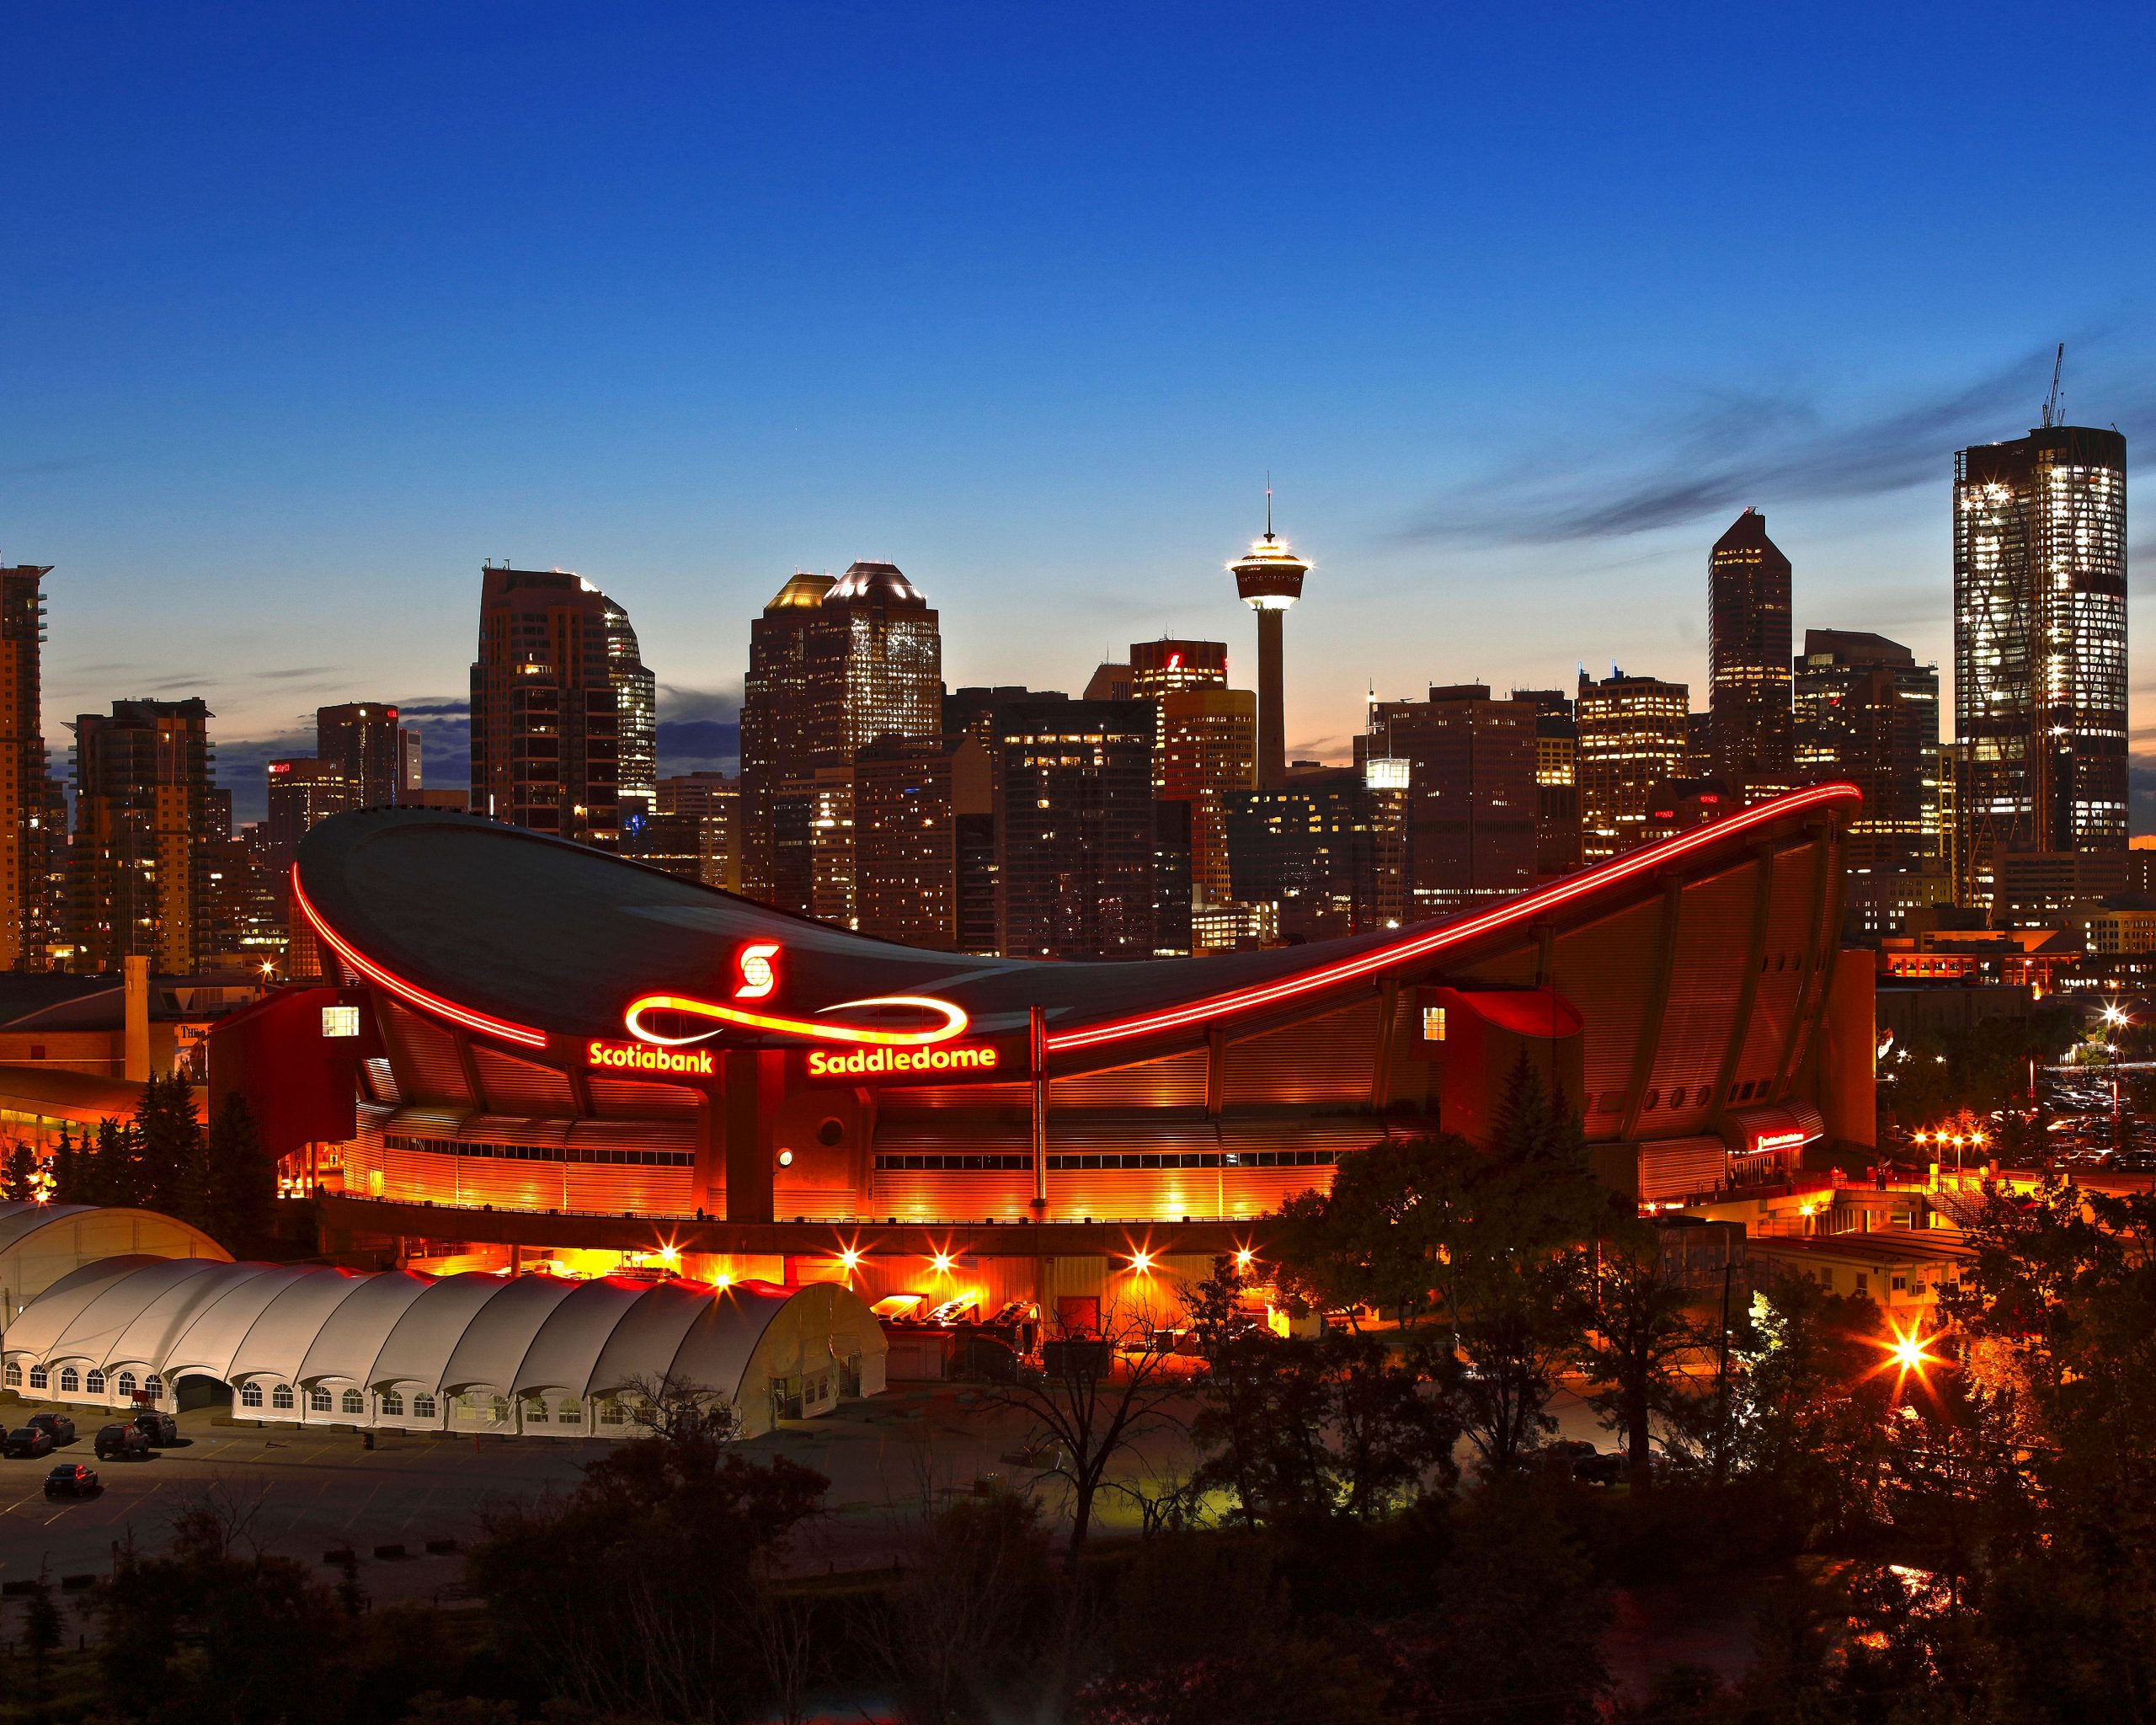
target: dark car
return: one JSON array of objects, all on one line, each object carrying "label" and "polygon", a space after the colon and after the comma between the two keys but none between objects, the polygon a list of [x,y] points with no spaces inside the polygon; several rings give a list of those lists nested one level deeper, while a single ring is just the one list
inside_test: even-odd
[{"label": "dark car", "polygon": [[1629,1475],[1629,1458],[1624,1452],[1598,1452],[1577,1457],[1572,1466],[1574,1479],[1584,1483],[1613,1487],[1624,1482]]},{"label": "dark car", "polygon": [[115,1423],[102,1427],[95,1440],[95,1454],[99,1460],[135,1460],[148,1457],[152,1447],[147,1437],[132,1424]]},{"label": "dark car", "polygon": [[8,1434],[4,1445],[5,1456],[11,1459],[40,1459],[50,1454],[55,1446],[51,1433],[41,1427],[24,1426]]},{"label": "dark car", "polygon": [[46,1498],[69,1496],[78,1498],[93,1495],[101,1491],[101,1482],[97,1471],[83,1464],[70,1462],[54,1467],[46,1477],[44,1488]]},{"label": "dark car", "polygon": [[176,1420],[169,1413],[153,1409],[141,1411],[136,1415],[132,1423],[154,1448],[171,1446],[179,1443],[179,1433]]},{"label": "dark car", "polygon": [[47,1412],[34,1415],[26,1422],[28,1425],[42,1429],[50,1433],[56,1446],[63,1446],[75,1441],[77,1434],[75,1423],[69,1416]]}]

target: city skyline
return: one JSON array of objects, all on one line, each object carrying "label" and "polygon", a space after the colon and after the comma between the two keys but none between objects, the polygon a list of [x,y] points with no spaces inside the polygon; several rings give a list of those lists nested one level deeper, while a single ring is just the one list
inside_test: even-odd
[{"label": "city skyline", "polygon": [[[594,61],[579,31],[543,11],[514,45],[454,22],[419,56],[315,21],[225,37],[152,24],[93,46],[64,19],[26,25],[21,61],[71,123],[18,137],[25,187],[0,357],[33,409],[0,430],[0,557],[51,565],[46,730],[118,698],[202,696],[230,768],[291,752],[323,701],[461,702],[472,568],[483,557],[579,570],[638,617],[671,726],[730,719],[745,658],[738,624],[794,569],[887,558],[921,583],[949,618],[947,680],[1078,689],[1102,649],[1161,633],[1227,639],[1243,684],[1255,646],[1221,571],[1257,532],[1270,470],[1283,535],[1316,565],[1288,670],[1288,752],[1345,760],[1366,687],[1405,697],[1433,683],[1559,687],[1582,660],[1707,688],[1701,556],[1739,508],[1764,510],[1798,571],[1794,627],[1877,632],[1950,665],[1951,453],[2035,425],[2055,339],[2068,339],[2066,419],[2148,435],[2149,323],[2126,284],[2145,278],[2150,126],[2132,99],[2144,19],[2121,11],[2100,65],[2038,40],[2009,67],[1919,20],[1865,17],[1772,49],[1678,23],[1550,44],[1490,20],[1275,21],[1236,37],[1152,19],[1145,55],[1113,15],[1087,30],[1013,22],[991,47],[953,28],[692,24],[624,38]],[[2106,125],[2105,173],[2066,180],[1992,149],[2056,57]],[[1758,149],[1671,153],[1738,64],[1764,109],[1818,120]],[[1209,140],[1220,93],[1292,74],[1303,103],[1290,136]],[[468,92],[505,84],[570,100],[578,124],[474,142]],[[1725,243],[1726,212],[1742,205],[1773,223],[1774,270]],[[1101,99],[1046,131],[1025,117],[1077,77]],[[703,74],[733,54],[755,65],[737,103],[712,103]],[[2041,175],[2046,244],[2015,238]],[[879,97],[900,83],[913,119],[893,131]],[[1237,268],[1275,245],[1295,259],[1285,271]],[[812,67],[817,127],[791,125]],[[1981,152],[1988,195],[1954,195]]]}]

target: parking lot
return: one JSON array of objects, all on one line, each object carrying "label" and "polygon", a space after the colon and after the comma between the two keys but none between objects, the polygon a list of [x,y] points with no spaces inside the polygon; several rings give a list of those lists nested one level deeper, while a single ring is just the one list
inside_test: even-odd
[{"label": "parking lot", "polygon": [[[84,1410],[75,1443],[44,1459],[0,1461],[0,1581],[103,1576],[123,1546],[162,1550],[175,1512],[210,1494],[261,1549],[301,1560],[333,1580],[324,1554],[349,1548],[359,1557],[360,1583],[377,1604],[414,1599],[450,1603],[461,1597],[462,1558],[454,1552],[428,1554],[429,1541],[469,1544],[488,1506],[574,1486],[582,1465],[611,1447],[606,1440],[378,1434],[371,1450],[358,1434],[237,1426],[200,1409],[180,1416],[182,1443],[140,1461],[97,1462],[91,1452],[99,1420]],[[1027,1435],[1023,1418],[960,1386],[905,1386],[810,1422],[794,1422],[741,1446],[751,1457],[784,1453],[831,1479],[825,1512],[796,1538],[792,1563],[804,1573],[894,1562],[907,1548],[924,1505],[968,1493],[990,1478],[1026,1485],[1034,1471],[1009,1460]],[[1191,1458],[1178,1433],[1161,1432],[1118,1471],[1156,1480],[1186,1471]],[[91,1499],[46,1501],[42,1481],[54,1462],[79,1460],[97,1467],[105,1489]],[[1575,1396],[1562,1394],[1555,1406],[1565,1436],[1610,1442]],[[1136,1525],[1136,1509],[1118,1498],[1101,1505],[1102,1531]],[[10,1429],[21,1425],[40,1405],[17,1402],[0,1410]]]}]

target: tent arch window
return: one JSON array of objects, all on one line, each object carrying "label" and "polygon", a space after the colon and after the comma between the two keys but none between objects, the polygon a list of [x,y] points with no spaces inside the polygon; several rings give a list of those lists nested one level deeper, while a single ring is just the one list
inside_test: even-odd
[{"label": "tent arch window", "polygon": [[59,1389],[62,1394],[73,1394],[80,1392],[81,1386],[80,1375],[73,1366],[62,1368],[60,1376]]},{"label": "tent arch window", "polygon": [[274,1386],[271,1394],[272,1407],[278,1411],[293,1412],[296,1403],[296,1397],[293,1387],[290,1384],[280,1383]]}]

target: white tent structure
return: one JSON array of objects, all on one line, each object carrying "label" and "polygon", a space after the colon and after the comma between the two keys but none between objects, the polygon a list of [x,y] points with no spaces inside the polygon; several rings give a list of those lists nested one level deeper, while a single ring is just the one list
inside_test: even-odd
[{"label": "white tent structure", "polygon": [[179,1220],[144,1209],[0,1201],[0,1332],[38,1294],[88,1263],[121,1255],[138,1255],[146,1258],[203,1258],[226,1261],[230,1255],[205,1233]]},{"label": "white tent structure", "polygon": [[124,1407],[146,1391],[163,1406],[229,1397],[235,1416],[270,1422],[574,1437],[626,1434],[635,1388],[668,1383],[719,1391],[739,1410],[744,1437],[768,1430],[776,1418],[826,1413],[844,1397],[878,1394],[884,1386],[885,1338],[861,1296],[839,1284],[782,1287],[464,1274],[438,1279],[405,1270],[365,1274],[320,1266],[282,1266],[127,1255],[83,1266],[32,1300],[0,1343],[0,1371],[8,1389],[63,1402]]}]

